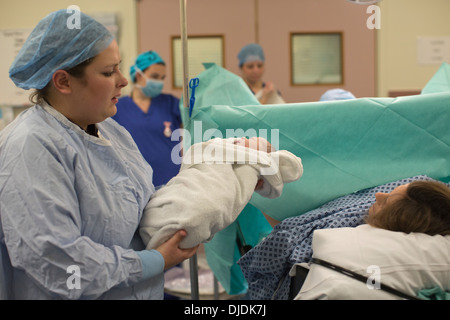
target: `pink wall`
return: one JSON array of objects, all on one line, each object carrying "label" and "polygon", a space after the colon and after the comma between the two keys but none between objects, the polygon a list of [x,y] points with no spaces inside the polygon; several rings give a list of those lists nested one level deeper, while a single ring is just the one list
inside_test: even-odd
[{"label": "pink wall", "polygon": [[261,19],[260,24],[260,44],[264,48],[266,56],[266,79],[272,79],[276,83],[286,100],[290,102],[318,100],[324,91],[335,86],[290,86],[290,32],[343,31],[344,53],[344,84],[343,88],[351,91],[357,96],[374,96],[375,92],[375,32],[366,28],[366,21],[369,15],[365,13],[366,6],[352,4],[342,0],[259,0],[259,11]]},{"label": "pink wall", "polygon": [[[335,31],[343,31],[344,49],[344,85],[339,87],[352,91],[357,97],[375,96],[375,32],[366,28],[366,22],[370,15],[366,13],[366,6],[351,4],[344,0],[192,0],[187,2],[187,27],[188,35],[224,35],[225,68],[240,75],[236,56],[241,47],[258,39],[264,49],[266,58],[266,70],[265,79],[273,81],[287,102],[317,101],[321,94],[334,86],[291,86],[290,81],[290,32]],[[139,0],[138,5],[138,29],[140,33],[140,51],[157,50],[167,62],[171,61],[171,36],[180,36],[180,9],[178,0]],[[168,63],[165,91],[180,97],[182,94],[181,90],[172,88],[172,71],[170,63]]]}]

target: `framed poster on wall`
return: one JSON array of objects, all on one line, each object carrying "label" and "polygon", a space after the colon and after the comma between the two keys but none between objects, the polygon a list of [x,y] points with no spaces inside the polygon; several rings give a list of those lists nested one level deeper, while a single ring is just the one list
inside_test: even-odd
[{"label": "framed poster on wall", "polygon": [[[207,35],[205,36],[188,36],[188,55],[189,75],[189,79],[196,77],[200,72],[204,71],[203,63],[214,63],[224,68],[224,35]],[[183,73],[181,39],[180,36],[173,36],[172,39],[173,78],[173,88],[183,88]]]},{"label": "framed poster on wall", "polygon": [[344,82],[343,67],[343,36],[342,32],[312,32],[308,33],[290,33],[291,53],[291,85],[331,85],[329,84],[342,85]]}]

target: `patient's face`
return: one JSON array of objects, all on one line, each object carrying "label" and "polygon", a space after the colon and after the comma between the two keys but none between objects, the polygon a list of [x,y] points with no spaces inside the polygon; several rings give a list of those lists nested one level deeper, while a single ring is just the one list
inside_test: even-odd
[{"label": "patient's face", "polygon": [[386,206],[392,203],[401,196],[406,194],[407,184],[396,187],[391,193],[382,193],[380,192],[375,194],[376,201],[375,202],[369,209],[369,214],[375,214],[380,210]]}]

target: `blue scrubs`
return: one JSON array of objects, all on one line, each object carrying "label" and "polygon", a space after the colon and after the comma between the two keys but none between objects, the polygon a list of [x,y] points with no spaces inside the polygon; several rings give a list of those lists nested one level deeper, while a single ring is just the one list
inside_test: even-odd
[{"label": "blue scrubs", "polygon": [[130,96],[121,98],[117,104],[117,112],[113,119],[126,128],[131,134],[143,156],[151,166],[154,172],[153,183],[156,187],[165,184],[174,176],[179,173],[180,165],[173,162],[171,158],[172,150],[180,148],[180,140],[172,141],[171,136],[172,132],[180,127],[181,123],[181,119],[179,107],[179,99],[169,94],[161,94],[156,97],[152,98],[150,107],[147,113],[144,113],[134,102]]},{"label": "blue scrubs", "polygon": [[144,208],[154,191],[151,168],[141,155],[129,133],[112,119],[107,119],[97,125],[99,137],[89,135],[50,106],[37,105],[20,114],[14,122],[0,132],[0,279],[9,281],[0,283],[0,297],[19,299],[162,299],[164,287],[163,271],[164,261],[159,252],[143,250],[143,245],[136,233]]}]

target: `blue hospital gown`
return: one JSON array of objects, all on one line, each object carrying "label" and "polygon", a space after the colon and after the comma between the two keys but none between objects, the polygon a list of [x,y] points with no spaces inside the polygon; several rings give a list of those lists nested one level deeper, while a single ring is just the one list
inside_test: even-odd
[{"label": "blue hospital gown", "polygon": [[[154,277],[146,280],[143,276],[143,263],[138,253],[144,246],[135,235],[144,209],[154,191],[151,181],[152,169],[143,158],[128,132],[110,118],[96,125],[102,138],[90,136],[51,107],[37,105],[20,114],[14,122],[0,132],[0,280],[9,281],[9,299],[163,299],[163,265],[157,269]],[[0,286],[4,297],[6,282],[1,282]],[[78,284],[71,275],[79,275],[81,280]]]},{"label": "blue hospital gown", "polygon": [[288,218],[276,225],[273,230],[263,241],[241,258],[238,262],[248,283],[248,292],[250,299],[259,300],[288,300],[291,279],[289,272],[295,263],[309,262],[312,255],[311,247],[314,230],[319,229],[347,227],[355,227],[363,223],[369,209],[375,201],[375,193],[380,192],[389,193],[398,186],[416,180],[433,180],[425,176],[418,176],[389,183],[376,187],[367,189],[338,198],[316,209],[302,215]]}]

